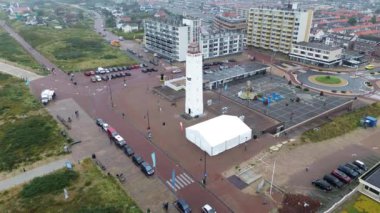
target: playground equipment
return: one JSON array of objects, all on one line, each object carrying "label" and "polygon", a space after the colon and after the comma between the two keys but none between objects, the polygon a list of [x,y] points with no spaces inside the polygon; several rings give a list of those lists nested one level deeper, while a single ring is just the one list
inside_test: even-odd
[{"label": "playground equipment", "polygon": [[260,101],[265,105],[268,105],[273,102],[277,102],[285,98],[283,96],[279,94],[274,92],[274,93],[271,94],[266,96],[260,97],[257,99]]},{"label": "playground equipment", "polygon": [[363,118],[360,121],[361,124],[364,128],[369,127],[376,127],[377,125],[377,119],[371,116],[367,116]]}]

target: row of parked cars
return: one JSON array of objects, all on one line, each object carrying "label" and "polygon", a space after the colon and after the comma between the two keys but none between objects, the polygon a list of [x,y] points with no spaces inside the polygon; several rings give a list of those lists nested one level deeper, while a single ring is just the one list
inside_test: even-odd
[{"label": "row of parked cars", "polygon": [[99,67],[94,71],[92,70],[84,72],[84,75],[89,76],[91,76],[103,74],[107,74],[115,72],[124,71],[132,70],[142,68],[148,66],[145,64],[134,64],[136,65],[125,66],[121,66],[105,68]]},{"label": "row of parked cars", "polygon": [[357,178],[361,175],[367,170],[367,166],[361,161],[360,160],[356,160],[351,163],[347,163],[343,165],[338,166],[338,168],[333,170],[330,174],[326,174],[322,179],[318,179],[312,182],[312,184],[321,189],[325,191],[330,191],[334,188],[332,187],[340,188],[349,183],[353,180]]},{"label": "row of parked cars", "polygon": [[107,81],[109,80],[123,77],[132,76],[132,74],[127,72],[121,72],[112,74],[106,75],[99,76],[101,75],[96,75],[91,77],[91,81],[94,82]]},{"label": "row of parked cars", "polygon": [[145,73],[154,72],[158,72],[158,69],[152,68],[145,68],[141,69],[141,72]]},{"label": "row of parked cars", "polygon": [[[187,202],[183,199],[177,199],[175,203],[177,209],[182,213],[191,213],[192,211],[192,210]],[[208,204],[206,204],[201,208],[201,212],[204,213],[216,213],[216,210]]]},{"label": "row of parked cars", "polygon": [[150,176],[154,175],[155,171],[153,167],[140,156],[136,154],[135,153],[133,149],[128,145],[124,139],[115,129],[105,122],[100,118],[96,118],[96,124],[103,129],[107,133],[109,137],[119,148],[123,150],[123,151],[127,156],[132,158],[132,162],[137,166],[140,167],[141,170],[145,175]]}]

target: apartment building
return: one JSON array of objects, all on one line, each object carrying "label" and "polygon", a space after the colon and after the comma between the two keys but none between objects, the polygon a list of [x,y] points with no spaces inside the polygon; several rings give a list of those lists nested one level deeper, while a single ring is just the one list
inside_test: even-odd
[{"label": "apartment building", "polygon": [[144,21],[144,44],[147,49],[152,51],[166,58],[176,61],[185,61],[188,45],[193,41],[199,41],[200,33],[199,34],[200,21],[199,19],[176,17],[169,17],[165,19],[148,19]]},{"label": "apartment building", "polygon": [[249,14],[247,32],[247,45],[268,49],[275,51],[279,51],[288,54],[291,50],[292,44],[300,42],[308,42],[309,40],[311,26],[313,15],[313,10],[305,10],[297,9],[297,5],[294,4],[285,8],[266,8],[262,7],[258,8],[250,8]]},{"label": "apartment building", "polygon": [[301,42],[293,45],[291,51],[289,55],[291,60],[294,60],[302,63],[314,65],[322,67],[331,67],[343,64],[342,63],[342,53],[343,49],[340,47],[336,47],[330,46],[320,43]]},{"label": "apartment building", "polygon": [[380,163],[377,163],[374,167],[369,170],[359,178],[359,180],[358,191],[378,202],[380,203]]},{"label": "apartment building", "polygon": [[202,49],[203,58],[205,59],[218,57],[223,56],[240,53],[243,51],[244,34],[240,32],[226,32],[222,31],[212,32],[213,31],[206,33],[202,34],[200,44],[200,46]]},{"label": "apartment building", "polygon": [[248,20],[244,17],[242,17],[235,13],[230,12],[226,12],[215,16],[214,19],[214,25],[216,29],[230,31],[246,31],[246,26],[247,28],[246,20]]}]

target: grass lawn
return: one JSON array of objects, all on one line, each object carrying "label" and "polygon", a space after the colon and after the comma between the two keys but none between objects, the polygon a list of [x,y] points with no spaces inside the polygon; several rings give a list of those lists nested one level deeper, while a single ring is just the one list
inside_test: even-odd
[{"label": "grass lawn", "polygon": [[367,115],[375,117],[380,117],[380,103],[377,102],[368,106],[359,109],[334,118],[332,122],[327,123],[321,126],[317,131],[312,129],[307,131],[303,133],[301,137],[302,141],[307,142],[317,142],[325,140],[343,135],[360,127],[360,119]]},{"label": "grass lawn", "polygon": [[129,40],[139,39],[143,39],[144,34],[144,30],[139,30],[134,32],[126,33],[119,30],[113,29],[115,30],[112,30],[113,33],[119,36],[122,36],[124,39]]},{"label": "grass lawn", "polygon": [[124,65],[135,64],[134,60],[130,58],[118,48],[114,48],[99,35],[94,32],[90,26],[92,22],[88,22],[88,26],[79,25],[62,29],[55,29],[51,27],[43,26],[27,26],[19,22],[13,22],[12,27],[30,44],[66,72],[71,71],[76,71],[92,69],[102,66],[102,67]]},{"label": "grass lawn", "polygon": [[365,213],[380,212],[380,204],[375,201],[372,199],[362,194],[358,194],[351,200],[345,203],[344,207],[343,205],[340,212],[343,213]]},{"label": "grass lawn", "polygon": [[41,68],[40,64],[37,63],[32,56],[21,47],[9,34],[2,29],[0,27],[0,58],[20,65],[25,68],[31,68],[27,70],[29,70],[34,72],[38,74],[45,75],[48,73],[42,69]]},{"label": "grass lawn", "polygon": [[11,170],[16,168],[21,165],[32,163],[45,157],[62,154],[66,139],[60,135],[60,129],[56,122],[42,107],[42,106],[30,93],[24,82],[9,75],[0,74],[0,162],[0,171]]},{"label": "grass lawn", "polygon": [[[131,213],[143,213],[136,204],[120,186],[114,178],[106,175],[101,172],[89,158],[74,167],[74,171],[70,171],[63,169],[46,176],[36,178],[29,183],[23,186],[14,188],[0,194],[0,209],[6,209],[10,212],[55,212],[86,213],[116,213],[120,212]],[[65,187],[68,192],[69,198],[65,201],[63,190]]]},{"label": "grass lawn", "polygon": [[327,76],[319,76],[315,78],[315,80],[321,83],[328,84],[337,84],[341,83],[341,79],[338,77],[326,75]]}]

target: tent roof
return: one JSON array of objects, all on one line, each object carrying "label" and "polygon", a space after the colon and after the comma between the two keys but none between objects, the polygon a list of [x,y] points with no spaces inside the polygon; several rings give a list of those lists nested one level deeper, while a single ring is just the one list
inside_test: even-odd
[{"label": "tent roof", "polygon": [[188,127],[190,129],[199,133],[207,142],[211,147],[216,146],[225,142],[239,135],[241,135],[251,130],[241,119],[236,116],[224,115],[219,116],[198,124]]}]

